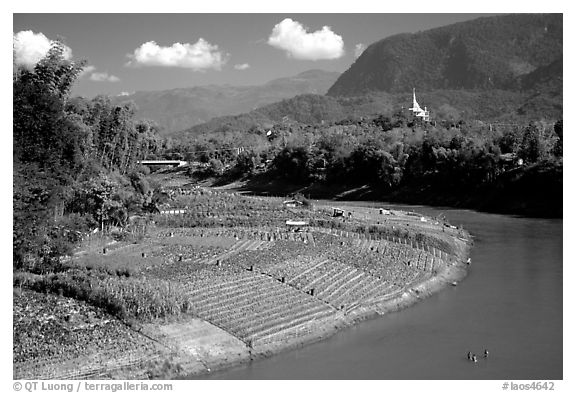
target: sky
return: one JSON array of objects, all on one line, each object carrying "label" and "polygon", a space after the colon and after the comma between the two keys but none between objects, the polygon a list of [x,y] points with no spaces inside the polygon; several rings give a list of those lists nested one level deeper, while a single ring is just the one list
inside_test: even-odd
[{"label": "sky", "polygon": [[206,85],[258,85],[277,78],[291,76],[310,69],[319,69],[342,72],[348,69],[365,47],[386,37],[400,33],[419,31],[494,14],[388,14],[381,13],[357,14],[278,13],[214,14],[189,13],[185,14],[80,14],[54,13],[48,14],[14,13],[13,18],[13,37],[18,61],[30,67],[49,46],[50,41],[61,38],[69,49],[68,54],[72,60],[86,59],[87,67],[74,88],[73,94],[91,97],[100,94],[120,95],[143,90],[159,90]]}]

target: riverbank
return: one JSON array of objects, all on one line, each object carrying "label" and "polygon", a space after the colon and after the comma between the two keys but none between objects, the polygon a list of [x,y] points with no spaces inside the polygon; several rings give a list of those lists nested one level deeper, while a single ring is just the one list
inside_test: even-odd
[{"label": "riverbank", "polygon": [[[90,363],[75,339],[67,343],[81,355],[68,354],[66,367],[60,366],[56,357],[40,353],[43,372],[33,365],[38,361],[24,356],[14,369],[15,378],[47,377],[110,378],[131,379],[191,377],[266,357],[328,338],[340,330],[364,320],[405,308],[460,280],[465,276],[470,237],[466,232],[429,217],[391,210],[385,219],[377,209],[345,207],[353,216],[344,218],[331,218],[327,206],[319,206],[313,210],[285,208],[278,200],[262,200],[200,190],[193,201],[213,204],[205,206],[226,218],[234,226],[217,228],[218,216],[203,213],[201,218],[187,217],[193,227],[184,228],[182,218],[175,216],[160,220],[161,227],[140,244],[124,245],[117,243],[107,253],[98,248],[80,255],[74,262],[92,269],[102,265],[123,272],[130,268],[131,276],[120,279],[118,285],[135,281],[147,282],[146,277],[169,282],[173,289],[188,294],[191,310],[179,316],[152,321],[110,325],[105,314],[90,325],[69,326],[72,313],[67,311],[49,318],[55,325],[50,331],[57,337],[62,330],[74,330],[77,337],[89,337],[93,329],[101,330],[107,344],[104,348],[93,348],[91,354],[103,360],[97,364]],[[307,232],[294,233],[280,229],[287,214],[295,218],[312,220],[323,227],[311,226]],[[116,337],[130,336],[128,356],[114,350],[115,337],[108,333],[113,325]],[[249,219],[250,227],[241,227],[245,213]],[[208,227],[194,227],[199,221]],[[71,302],[60,296],[67,305]],[[329,264],[326,257],[334,258]]]},{"label": "riverbank", "polygon": [[394,312],[399,312],[436,294],[447,287],[456,285],[466,277],[469,265],[463,261],[448,266],[435,276],[414,285],[394,295],[359,307],[341,318],[317,324],[308,335],[286,340],[281,342],[260,347],[249,355],[242,358],[231,358],[230,353],[223,354],[210,369],[190,368],[187,376],[178,379],[189,379],[227,368],[239,366],[250,362],[264,359],[285,352],[295,350],[314,343],[329,339],[340,331],[365,321],[375,319]]}]

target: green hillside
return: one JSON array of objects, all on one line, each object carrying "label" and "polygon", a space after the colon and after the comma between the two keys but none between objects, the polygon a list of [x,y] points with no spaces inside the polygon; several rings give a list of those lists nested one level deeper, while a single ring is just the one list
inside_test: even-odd
[{"label": "green hillside", "polygon": [[521,14],[482,18],[416,33],[395,35],[371,44],[349,69],[342,74],[327,94],[333,96],[351,96],[373,91],[409,92],[414,86],[423,91],[441,89],[489,89],[522,90],[522,77],[547,67],[562,56],[562,37],[563,19],[561,14]]}]

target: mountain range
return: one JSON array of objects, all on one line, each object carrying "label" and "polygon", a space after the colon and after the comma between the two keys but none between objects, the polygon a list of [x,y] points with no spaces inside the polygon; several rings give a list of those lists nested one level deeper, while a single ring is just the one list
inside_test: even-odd
[{"label": "mountain range", "polygon": [[120,99],[132,99],[140,108],[138,116],[155,120],[173,137],[187,139],[210,132],[247,131],[256,126],[266,128],[274,123],[288,119],[309,124],[338,121],[346,118],[381,114],[390,115],[402,107],[407,108],[412,104],[412,89],[416,87],[419,103],[430,110],[433,119],[498,121],[555,120],[563,117],[563,14],[514,14],[481,18],[420,32],[394,35],[371,44],[344,73],[310,70],[292,77],[277,79],[260,86],[239,87],[227,86],[206,86],[154,92],[140,92]]},{"label": "mountain range", "polygon": [[133,100],[138,108],[135,118],[144,118],[152,120],[159,124],[166,134],[185,129],[208,121],[215,117],[245,113],[264,105],[303,94],[325,94],[338,77],[340,73],[321,70],[309,70],[295,76],[276,79],[259,86],[249,86],[211,85],[186,88],[179,88],[161,91],[139,91],[132,94],[114,97],[115,102]]}]

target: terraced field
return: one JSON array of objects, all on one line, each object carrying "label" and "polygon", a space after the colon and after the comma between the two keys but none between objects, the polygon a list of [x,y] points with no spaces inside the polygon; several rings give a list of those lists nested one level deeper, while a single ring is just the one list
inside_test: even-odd
[{"label": "terraced field", "polygon": [[233,244],[226,250],[211,257],[193,261],[207,268],[182,266],[177,275],[169,277],[187,285],[195,315],[227,331],[250,345],[283,339],[299,330],[304,335],[313,323],[342,315],[356,306],[399,294],[412,285],[432,275],[432,254],[414,244],[403,244],[392,241],[380,240],[340,231],[331,234],[318,228],[298,233],[276,230],[267,227],[257,228],[176,228],[163,231],[176,239],[211,238],[234,239]]},{"label": "terraced field", "polygon": [[[254,353],[265,353],[323,337],[336,329],[353,323],[365,312],[380,312],[381,303],[401,295],[456,261],[452,238],[434,237],[418,230],[423,221],[427,226],[440,224],[399,212],[395,214],[394,225],[381,225],[378,217],[369,224],[357,218],[331,217],[326,211],[310,208],[288,208],[279,200],[239,196],[197,188],[178,195],[166,209],[183,211],[183,214],[159,214],[149,217],[150,227],[146,237],[138,243],[113,240],[105,235],[94,237],[72,257],[65,260],[66,274],[62,273],[57,280],[46,280],[30,275],[28,286],[42,292],[47,284],[55,294],[66,291],[88,303],[85,314],[92,315],[102,306],[114,314],[114,319],[106,317],[105,310],[86,328],[71,330],[75,313],[70,312],[71,305],[50,307],[66,309],[53,319],[35,323],[43,318],[31,311],[23,300],[15,306],[15,328],[22,334],[15,338],[15,363],[18,375],[39,377],[60,375],[93,377],[98,373],[155,359],[166,348],[179,352],[178,345],[183,345],[181,360],[193,359],[198,368],[209,370],[206,352],[223,362],[232,358],[251,358]],[[68,352],[55,353],[51,342],[56,342]],[[295,232],[289,220],[306,222]],[[101,301],[98,290],[109,295],[108,303]],[[169,324],[156,330],[157,318]],[[96,343],[90,343],[89,335],[102,338]],[[39,309],[44,295],[36,294]],[[192,325],[184,327],[188,319]]]},{"label": "terraced field", "polygon": [[[267,226],[257,228],[237,227],[217,227],[161,228],[155,233],[156,243],[146,246],[149,262],[160,262],[146,268],[144,275],[178,282],[185,285],[192,306],[192,314],[226,331],[251,346],[311,333],[315,323],[321,323],[342,316],[357,306],[400,293],[410,286],[432,275],[433,252],[418,248],[418,244],[404,244],[391,240],[376,240],[368,236],[343,231],[312,228],[303,232],[292,232]],[[119,256],[126,253],[127,260],[138,259],[140,248],[129,246],[115,252]]]},{"label": "terraced field", "polygon": [[263,274],[248,271],[217,277],[212,277],[210,282],[189,292],[192,301],[194,314],[231,333],[251,345],[258,340],[268,337],[283,330],[333,316],[336,312],[334,308],[319,300]]}]

